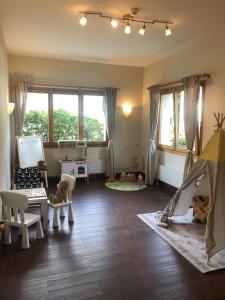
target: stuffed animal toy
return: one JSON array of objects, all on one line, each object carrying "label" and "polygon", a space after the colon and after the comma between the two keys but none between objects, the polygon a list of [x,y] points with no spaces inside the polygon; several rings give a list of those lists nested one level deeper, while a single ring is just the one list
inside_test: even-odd
[{"label": "stuffed animal toy", "polygon": [[107,178],[106,182],[115,182],[116,181],[115,177],[110,176],[110,177]]},{"label": "stuffed animal toy", "polygon": [[140,173],[138,176],[137,184],[142,185],[143,183],[143,177]]},{"label": "stuffed animal toy", "polygon": [[46,165],[45,161],[44,161],[40,160],[42,161],[38,161],[38,169],[41,171],[47,171]]},{"label": "stuffed animal toy", "polygon": [[136,183],[136,175],[133,173],[128,173],[127,176],[127,181],[131,183]]},{"label": "stuffed animal toy", "polygon": [[67,181],[65,181],[61,180],[57,185],[57,191],[55,195],[55,196],[51,194],[49,196],[50,202],[53,204],[55,204],[63,202],[67,202],[66,192],[68,187],[68,185]]},{"label": "stuffed animal toy", "polygon": [[208,213],[210,208],[209,205],[209,197],[205,196],[202,196],[201,195],[193,197],[193,218],[194,216],[193,222],[198,223],[206,223],[207,221]]},{"label": "stuffed animal toy", "polygon": [[121,172],[120,182],[126,182],[127,180],[126,172],[124,171]]}]

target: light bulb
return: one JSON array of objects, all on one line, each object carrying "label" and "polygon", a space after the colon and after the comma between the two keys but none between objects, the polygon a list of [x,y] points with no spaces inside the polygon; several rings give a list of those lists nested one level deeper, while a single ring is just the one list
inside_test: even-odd
[{"label": "light bulb", "polygon": [[88,17],[84,16],[80,19],[80,24],[83,26],[85,26],[87,22],[87,18]]},{"label": "light bulb", "polygon": [[143,36],[145,33],[145,25],[143,25],[139,30],[139,34]]},{"label": "light bulb", "polygon": [[126,24],[124,32],[127,34],[130,34],[131,32],[131,28],[129,24],[129,22],[126,23],[128,24]]},{"label": "light bulb", "polygon": [[111,21],[111,25],[114,29],[115,28],[118,26],[118,21],[116,19],[112,19]]},{"label": "light bulb", "polygon": [[165,34],[167,36],[171,35],[172,33],[171,29],[167,26],[169,25],[166,25]]}]

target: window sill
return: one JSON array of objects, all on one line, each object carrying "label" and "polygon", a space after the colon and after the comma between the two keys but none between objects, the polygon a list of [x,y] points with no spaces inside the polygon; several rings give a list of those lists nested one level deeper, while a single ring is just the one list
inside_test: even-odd
[{"label": "window sill", "polygon": [[[87,142],[87,146],[88,148],[97,147],[107,147],[108,145],[108,141],[98,142],[94,142],[95,141],[91,142]],[[45,149],[58,148],[58,143],[56,142],[43,142],[44,147]]]},{"label": "window sill", "polygon": [[163,151],[161,152],[166,152],[180,155],[185,156],[187,151],[184,149],[176,149],[169,147],[160,145],[159,147],[158,145],[158,150]]},{"label": "window sill", "polygon": [[87,146],[90,147],[107,147],[108,145],[108,141],[104,141],[100,142],[101,141],[95,141],[97,142],[91,141],[93,142],[87,142]]},{"label": "window sill", "polygon": [[[170,147],[159,145],[158,148],[159,151],[170,153],[183,156],[186,156],[187,152],[187,150],[185,149],[175,149]],[[199,158],[199,154],[198,156],[195,152],[193,152],[194,158],[197,158],[195,159]]]}]

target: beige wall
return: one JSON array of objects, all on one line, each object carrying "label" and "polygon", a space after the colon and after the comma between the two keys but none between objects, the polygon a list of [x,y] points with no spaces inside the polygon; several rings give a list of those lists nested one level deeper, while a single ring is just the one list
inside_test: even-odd
[{"label": "beige wall", "polygon": [[[142,68],[120,66],[91,63],[64,61],[49,59],[35,58],[9,55],[9,71],[19,77],[23,74],[34,81],[40,81],[44,83],[66,85],[102,87],[107,86],[112,86],[120,88],[118,95],[118,100],[116,117],[115,152],[117,169],[129,167],[133,158],[137,156],[140,170],[146,152],[149,128],[149,96],[147,91],[147,87],[153,84],[160,83],[165,83],[180,79],[191,74],[202,73],[206,72],[211,74],[211,79],[208,83],[205,98],[204,117],[203,144],[204,146],[213,132],[214,119],[212,111],[221,111],[225,112],[225,41],[220,37],[214,36],[206,40],[202,40],[197,42],[188,48],[179,51],[175,54],[161,61],[144,68],[144,77]],[[184,162],[184,157],[162,152],[160,156],[159,178],[175,186],[179,186],[182,182],[182,178]],[[49,162],[50,171],[50,175],[58,174],[59,170],[56,163],[58,158],[56,150],[47,150],[46,157]],[[104,149],[89,149],[89,157],[93,161],[97,161],[104,160],[105,154]],[[130,101],[134,107],[132,115],[127,119],[122,115],[121,105],[126,100]]]},{"label": "beige wall", "polygon": [[[119,88],[116,117],[115,140],[115,154],[117,170],[125,167],[129,167],[133,158],[137,156],[140,162],[141,126],[142,100],[143,68],[121,66],[101,64],[95,63],[77,62],[38,58],[9,55],[9,71],[15,77],[19,77],[24,76],[30,78],[34,82],[40,81],[44,83],[51,84],[98,87],[105,87],[110,86]],[[48,150],[46,153],[46,160],[50,161],[50,174],[58,173],[56,162],[57,160],[57,154],[55,150]],[[122,115],[121,106],[126,101],[131,102],[134,107],[132,115],[127,119]],[[104,154],[97,148],[94,154],[92,150],[88,151],[93,159],[100,159],[104,158]]]},{"label": "beige wall", "polygon": [[[10,185],[10,157],[9,126],[9,117],[7,112],[8,94],[8,68],[7,55],[3,35],[0,26],[0,145],[1,143],[0,150],[0,191],[2,190],[9,189]],[[0,220],[1,218],[1,204],[0,206]]]},{"label": "beige wall", "polygon": [[[179,52],[168,58],[159,62],[149,66],[144,69],[143,86],[143,108],[142,137],[143,142],[142,147],[143,156],[146,150],[149,127],[149,98],[147,90],[148,86],[159,83],[161,84],[182,79],[183,77],[194,74],[205,73],[211,74],[211,79],[207,86],[205,98],[203,132],[203,146],[206,144],[213,132],[213,126],[215,123],[213,115],[213,112],[225,112],[225,39],[221,36],[215,36],[198,42],[190,47],[179,51]],[[183,157],[167,153],[161,153],[160,162],[160,172],[159,177],[164,181],[176,186],[180,185],[182,177],[184,162]]]}]

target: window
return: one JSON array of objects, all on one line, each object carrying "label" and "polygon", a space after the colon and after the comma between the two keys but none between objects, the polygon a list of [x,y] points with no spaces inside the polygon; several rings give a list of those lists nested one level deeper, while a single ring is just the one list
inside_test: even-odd
[{"label": "window", "polygon": [[45,144],[56,145],[57,140],[87,140],[89,145],[97,145],[101,146],[106,144],[106,134],[103,107],[103,97],[101,93],[102,92],[90,91],[75,92],[70,90],[66,91],[58,90],[36,90],[34,88],[29,91],[27,101],[24,125],[23,131],[24,135],[41,135]]},{"label": "window", "polygon": [[57,94],[53,94],[53,127],[54,131],[53,133],[54,137],[54,141],[63,140],[75,140],[79,139],[78,113],[78,96],[76,95]]},{"label": "window", "polygon": [[174,142],[174,109],[173,104],[174,106],[173,99],[173,94],[171,93],[169,94],[162,95],[161,99],[160,118],[160,126],[161,124],[160,133],[160,138],[159,143],[163,145],[172,146]]},{"label": "window", "polygon": [[[184,126],[184,91],[180,88],[171,88],[161,92],[160,112],[159,123],[159,147],[162,149],[168,149],[178,151],[184,151],[186,148],[186,144]],[[201,141],[201,134],[202,114],[203,104],[202,93],[203,88],[201,86],[200,90],[200,94],[198,104],[198,118],[199,126],[200,130],[198,134]],[[195,149],[198,150],[199,153],[199,149]]]},{"label": "window", "polygon": [[90,95],[84,95],[83,100],[83,138],[89,141],[99,141],[106,140],[106,134],[103,107],[103,98],[102,96]]},{"label": "window", "polygon": [[43,141],[46,141],[45,142],[49,140],[48,131],[48,94],[46,93],[28,93],[26,108],[24,125],[23,132],[25,136],[36,135],[42,135]]}]

